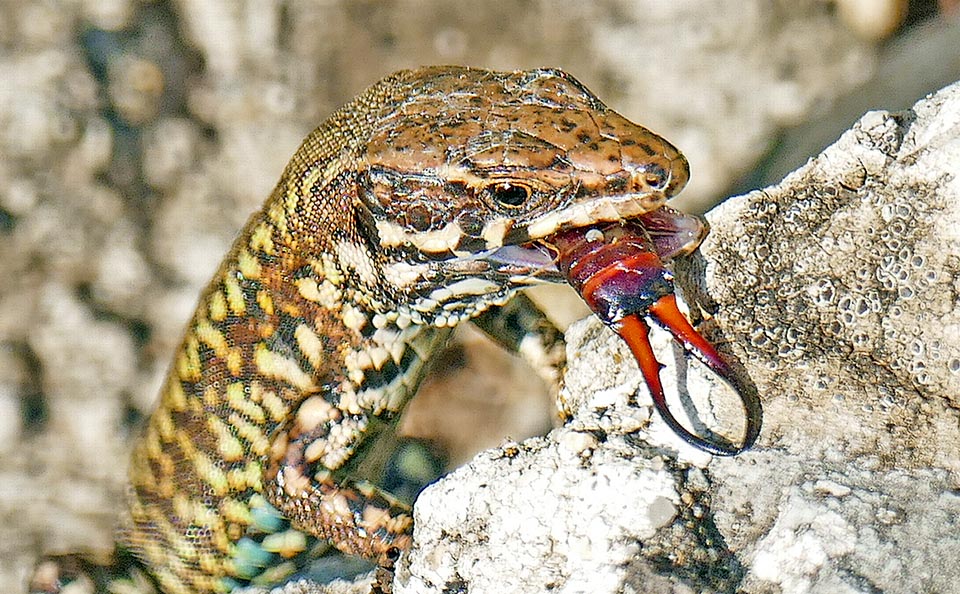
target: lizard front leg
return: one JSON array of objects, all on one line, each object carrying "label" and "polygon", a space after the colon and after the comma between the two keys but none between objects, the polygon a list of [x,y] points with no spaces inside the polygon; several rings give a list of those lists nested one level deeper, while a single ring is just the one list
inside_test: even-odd
[{"label": "lizard front leg", "polygon": [[407,328],[406,332],[394,332],[400,341],[405,335],[411,340],[392,347],[396,356],[388,363],[361,354],[383,349],[370,345],[350,351],[358,354],[356,377],[363,377],[356,385],[347,380],[336,386],[327,386],[306,397],[273,437],[265,478],[268,484],[267,498],[298,529],[329,541],[342,552],[387,564],[394,549],[404,549],[409,546],[412,523],[409,507],[357,474],[359,463],[366,459],[369,447],[375,447],[375,439],[381,431],[392,430],[400,411],[421,380],[425,361],[420,357],[440,347],[449,335],[449,330],[426,327]]},{"label": "lizard front leg", "polygon": [[[345,465],[336,469],[319,461],[334,442],[361,442],[370,436],[364,434],[371,422],[366,415],[351,415],[351,423],[356,429],[343,429],[343,413],[330,406],[322,396],[316,395],[306,399],[295,418],[280,430],[273,443],[270,462],[265,477],[269,484],[268,499],[297,529],[331,541],[342,553],[378,560],[392,547],[405,548],[409,545],[409,534],[412,522],[408,507],[367,481],[344,476]],[[343,443],[340,449],[355,449],[352,444]]]},{"label": "lizard front leg", "polygon": [[[319,403],[326,400],[320,395],[314,395],[304,401],[296,418],[278,433],[272,448],[272,458],[265,477],[270,484],[268,498],[296,529],[330,541],[342,553],[377,561],[377,573],[371,593],[390,592],[393,575],[393,564],[400,551],[408,549],[411,543],[412,517],[410,508],[368,481],[345,477],[317,460],[318,450],[328,450],[332,442],[345,439],[359,441],[372,435],[346,435],[342,429],[342,415],[334,409]],[[369,426],[369,419],[362,414],[351,419],[360,427]]]}]

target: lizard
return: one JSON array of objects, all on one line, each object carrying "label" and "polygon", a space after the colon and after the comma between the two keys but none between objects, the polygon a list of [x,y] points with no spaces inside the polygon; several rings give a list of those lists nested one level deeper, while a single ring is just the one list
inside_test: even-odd
[{"label": "lizard", "polygon": [[[685,157],[668,141],[610,109],[571,75],[556,69],[504,72],[442,65],[398,72],[381,80],[334,113],[303,140],[264,205],[248,221],[203,294],[176,353],[157,406],[133,450],[125,525],[119,536],[165,594],[224,594],[249,583],[274,583],[300,568],[321,538],[347,554],[372,559],[384,567],[411,544],[412,519],[409,508],[354,472],[377,435],[392,426],[424,377],[431,356],[443,347],[457,323],[472,320],[514,351],[528,349],[532,340],[546,353],[563,337],[519,291],[534,283],[565,281],[553,268],[532,265],[522,256],[532,243],[565,229],[633,218],[658,209],[687,183],[690,171]],[[59,577],[34,590],[59,592]],[[521,329],[503,333],[505,317]]]}]

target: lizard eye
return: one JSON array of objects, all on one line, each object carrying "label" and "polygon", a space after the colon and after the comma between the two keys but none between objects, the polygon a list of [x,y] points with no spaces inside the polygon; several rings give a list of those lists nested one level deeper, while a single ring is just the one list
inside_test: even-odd
[{"label": "lizard eye", "polygon": [[532,196],[532,190],[529,186],[511,181],[509,182],[499,182],[486,186],[483,190],[483,194],[493,206],[502,207],[508,209],[515,209],[521,207]]}]

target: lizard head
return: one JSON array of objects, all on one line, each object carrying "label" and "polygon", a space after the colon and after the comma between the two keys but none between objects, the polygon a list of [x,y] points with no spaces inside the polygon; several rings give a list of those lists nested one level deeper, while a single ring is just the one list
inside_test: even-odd
[{"label": "lizard head", "polygon": [[654,211],[684,186],[689,176],[686,158],[667,141],[609,109],[581,84],[563,71],[547,69],[509,73],[464,68],[438,67],[407,72],[408,93],[402,94],[375,124],[356,161],[360,221],[379,242],[379,251],[386,255],[384,279],[398,290],[412,289],[440,277],[444,284],[473,279],[468,290],[501,292],[493,287],[516,287],[536,280],[561,280],[549,260],[530,245],[557,232],[600,222],[633,218]]}]

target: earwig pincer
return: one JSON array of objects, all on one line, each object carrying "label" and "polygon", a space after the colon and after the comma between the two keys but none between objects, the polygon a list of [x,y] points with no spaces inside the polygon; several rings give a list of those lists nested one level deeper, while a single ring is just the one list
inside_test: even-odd
[{"label": "earwig pincer", "polygon": [[[706,235],[708,227],[698,218],[664,206],[635,219],[571,229],[547,238],[541,242],[545,249],[554,255],[560,271],[598,317],[624,339],[636,358],[656,408],[667,425],[687,443],[717,455],[735,455],[750,447],[759,435],[762,417],[760,400],[754,386],[742,378],[709,342],[695,330],[678,308],[671,274],[663,262],[695,249]],[[652,350],[644,317],[648,317],[670,332],[678,343],[731,386],[739,396],[746,412],[746,431],[740,445],[694,434],[681,425],[670,411],[659,375],[661,366]]]}]

